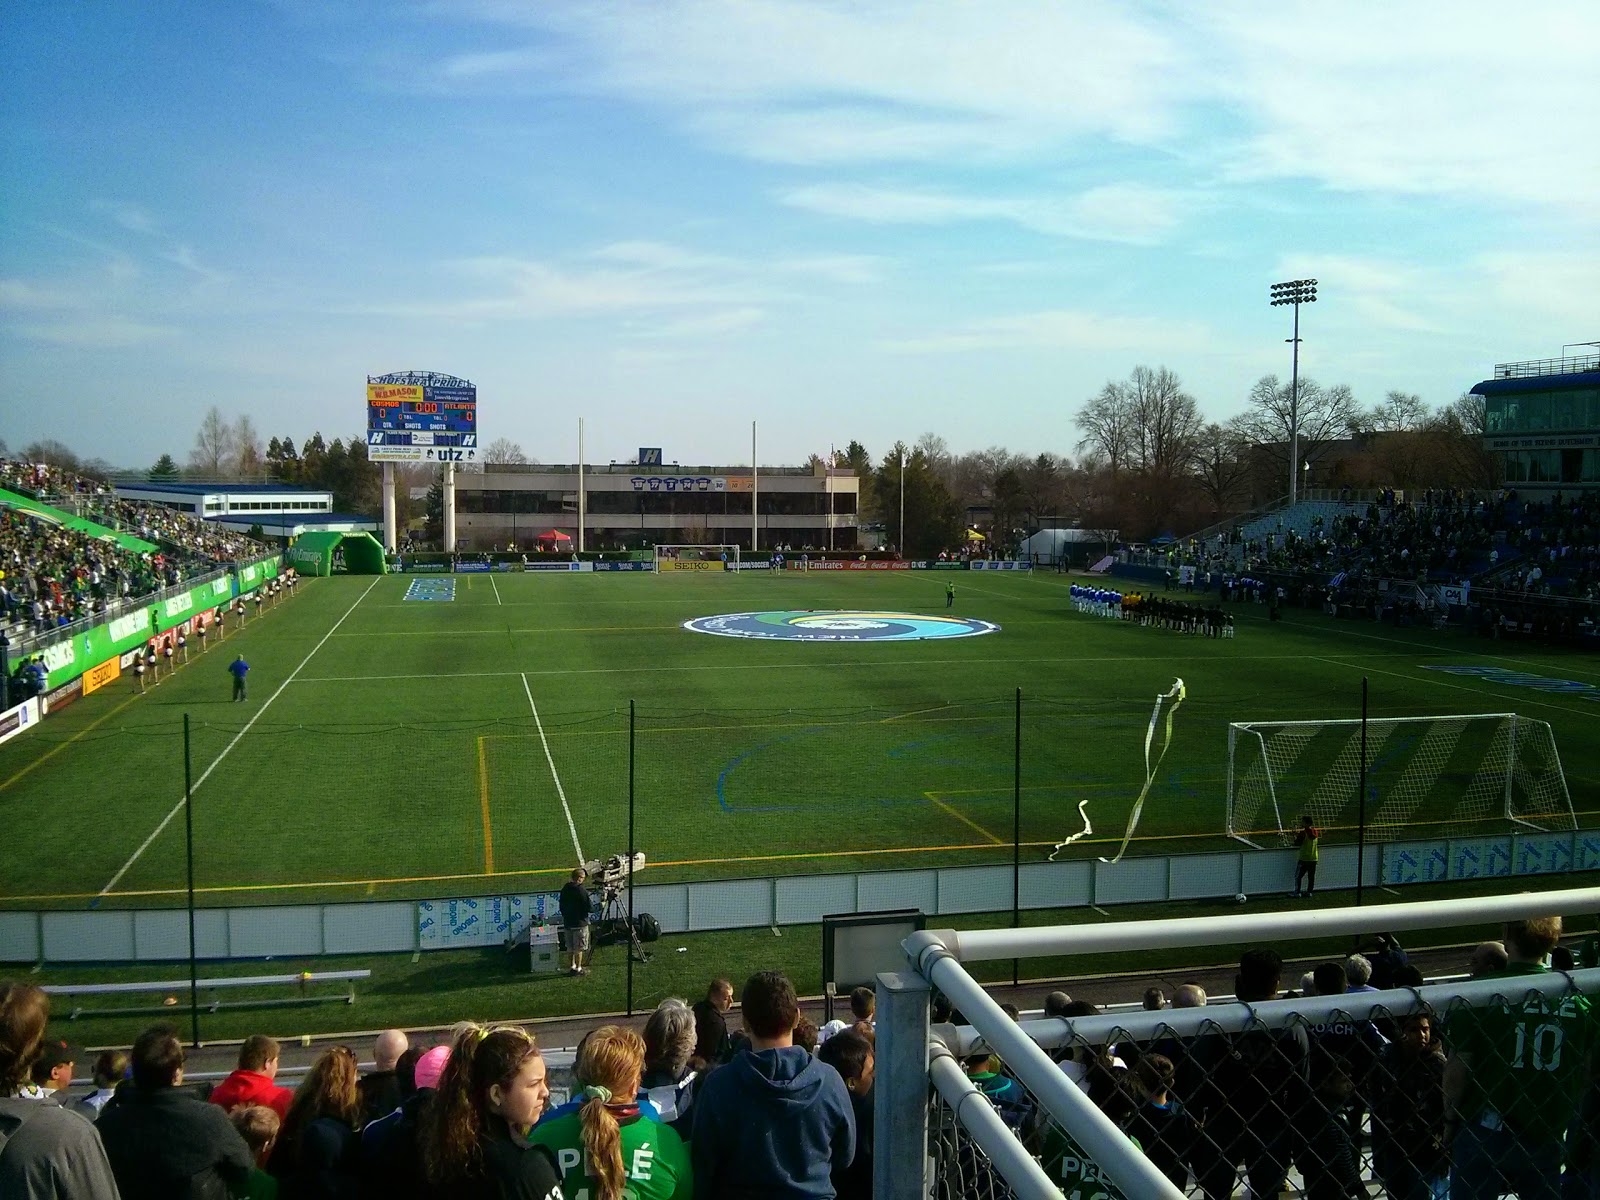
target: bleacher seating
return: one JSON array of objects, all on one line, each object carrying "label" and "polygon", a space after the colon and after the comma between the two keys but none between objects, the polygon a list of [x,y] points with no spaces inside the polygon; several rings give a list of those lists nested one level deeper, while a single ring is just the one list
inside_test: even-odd
[{"label": "bleacher seating", "polygon": [[265,545],[192,516],[155,505],[118,500],[107,483],[48,466],[0,459],[0,488],[13,495],[13,501],[0,507],[0,630],[11,642],[107,614],[222,563],[266,552]]}]

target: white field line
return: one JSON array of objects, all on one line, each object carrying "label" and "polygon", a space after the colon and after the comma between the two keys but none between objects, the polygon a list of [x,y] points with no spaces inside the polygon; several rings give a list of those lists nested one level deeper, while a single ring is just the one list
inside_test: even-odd
[{"label": "white field line", "polygon": [[[376,585],[381,576],[375,578],[369,586],[322,638],[312,650],[250,719],[191,786],[191,792],[198,789],[278,697],[294,681],[296,676]],[[186,798],[181,797],[156,828],[133,853],[98,894],[102,898],[110,893],[121,879],[182,809]]]},{"label": "white field line", "polygon": [[493,574],[491,573],[489,576],[493,590],[496,596],[497,605],[502,605],[503,603]]},{"label": "white field line", "polygon": [[579,842],[572,813],[562,784],[557,771],[544,729],[531,693],[526,673],[519,673],[534,717],[541,742],[564,813],[579,865],[586,861]]},{"label": "white field line", "polygon": [[[1241,661],[1303,661],[1308,655],[1298,654],[1231,655],[1227,659],[1167,654],[1143,656],[1070,657],[1033,656],[1013,659],[924,659],[836,661],[820,664],[829,670],[868,669],[878,671],[938,665],[969,665],[976,661],[985,666],[1054,663],[1076,664],[1106,662],[1125,663],[1161,662],[1166,663],[1202,662],[1226,664]],[[298,683],[336,683],[495,677],[592,675],[719,671],[795,670],[792,663],[778,662],[765,664],[726,663],[709,665],[645,666],[618,668],[563,668],[525,671],[449,672],[301,678]],[[1372,659],[1401,661],[1419,657],[1410,655],[1363,654],[1359,656],[1363,661]]]}]

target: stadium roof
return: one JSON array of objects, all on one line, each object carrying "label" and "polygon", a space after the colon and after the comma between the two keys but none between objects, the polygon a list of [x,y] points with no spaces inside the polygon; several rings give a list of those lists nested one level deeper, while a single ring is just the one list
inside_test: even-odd
[{"label": "stadium roof", "polygon": [[171,482],[160,480],[120,481],[114,485],[119,490],[146,490],[188,495],[229,494],[259,494],[328,495],[327,489],[310,489],[288,484],[237,483],[224,481],[212,483]]}]

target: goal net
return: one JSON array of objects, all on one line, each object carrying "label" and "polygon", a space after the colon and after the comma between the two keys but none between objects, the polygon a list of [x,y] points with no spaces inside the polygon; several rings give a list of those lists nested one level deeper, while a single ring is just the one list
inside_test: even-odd
[{"label": "goal net", "polygon": [[735,544],[683,544],[679,545],[658,545],[654,547],[654,565],[657,572],[680,571],[738,570],[740,560],[740,547]]},{"label": "goal net", "polygon": [[[1508,713],[1367,720],[1365,829],[1368,840],[1393,841],[1408,837],[1464,836],[1502,831],[1507,823],[1545,830],[1576,828],[1576,819],[1551,728],[1546,722]],[[1230,723],[1229,728],[1226,835],[1253,845],[1287,845],[1305,814],[1321,829],[1355,829],[1361,820],[1362,721],[1345,720]]]}]

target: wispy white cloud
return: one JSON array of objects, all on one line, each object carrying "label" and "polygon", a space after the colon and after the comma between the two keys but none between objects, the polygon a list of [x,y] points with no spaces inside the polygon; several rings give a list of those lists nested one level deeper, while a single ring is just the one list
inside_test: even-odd
[{"label": "wispy white cloud", "polygon": [[118,316],[85,316],[46,322],[24,322],[16,326],[16,332],[25,339],[63,346],[91,349],[122,349],[177,336],[180,331],[170,326],[158,325]]},{"label": "wispy white cloud", "polygon": [[1485,197],[1595,219],[1593,197],[1600,188],[1600,144],[1573,132],[1600,127],[1600,88],[1595,85],[1596,46],[1600,44],[1600,10],[1586,0],[1550,0],[1522,8],[1481,0],[1428,0],[1398,5],[1367,1],[1330,7],[1305,4],[1195,5],[1184,15],[1195,31],[1194,49],[1214,64],[1217,95],[1243,119],[1245,130],[1230,169],[1242,179],[1307,178],[1347,191]]},{"label": "wispy white cloud", "polygon": [[881,282],[890,266],[888,258],[872,255],[812,255],[779,260],[774,265],[776,269],[797,275],[845,285],[866,285]]},{"label": "wispy white cloud", "polygon": [[749,329],[762,323],[768,314],[760,307],[739,307],[674,320],[658,326],[640,331],[640,336],[656,339],[681,340],[717,338]]},{"label": "wispy white cloud", "polygon": [[615,96],[674,112],[689,131],[724,151],[766,161],[815,165],[913,162],[964,169],[979,163],[1059,164],[1111,147],[1149,147],[1191,157],[1197,175],[1223,171],[1238,182],[1298,177],[1349,191],[1487,197],[1584,216],[1600,186],[1600,144],[1578,133],[1600,125],[1600,89],[1593,84],[1600,11],[1588,0],[1548,0],[1521,8],[1490,0],[1428,0],[1399,6],[1367,0],[1336,6],[1255,1],[1231,5],[1114,4],[1092,0],[993,0],[981,5],[929,5],[900,0],[834,6],[779,0],[600,0],[536,6],[476,1],[443,9],[472,26],[488,25],[523,45],[447,56],[443,72],[421,71],[417,78],[463,77],[478,85]]},{"label": "wispy white cloud", "polygon": [[826,215],[881,224],[941,225],[967,221],[1001,221],[1053,236],[1147,244],[1159,241],[1174,229],[1180,218],[1180,201],[1176,195],[1136,184],[1107,185],[1063,197],[987,195],[922,189],[888,188],[849,183],[798,186],[780,194],[782,203]]},{"label": "wispy white cloud", "polygon": [[1044,310],[972,321],[952,329],[924,336],[884,342],[886,350],[907,354],[935,354],[1022,348],[1127,351],[1147,354],[1155,346],[1164,354],[1197,352],[1216,344],[1216,333],[1199,321],[1170,321],[1156,318],[1117,316],[1081,310]]},{"label": "wispy white cloud", "polygon": [[882,260],[870,256],[820,255],[765,260],[740,258],[657,241],[641,239],[612,242],[559,263],[513,256],[479,256],[440,264],[464,285],[454,297],[442,286],[428,299],[359,306],[351,311],[390,316],[473,322],[645,316],[691,311],[666,323],[624,327],[624,331],[650,337],[727,335],[761,323],[771,305],[800,301],[805,281],[853,285],[876,281]]}]

